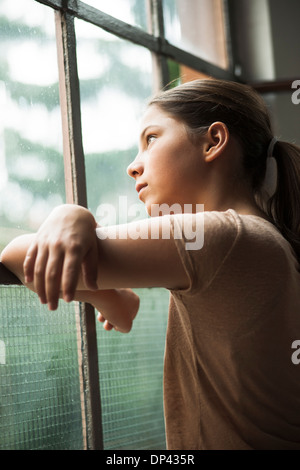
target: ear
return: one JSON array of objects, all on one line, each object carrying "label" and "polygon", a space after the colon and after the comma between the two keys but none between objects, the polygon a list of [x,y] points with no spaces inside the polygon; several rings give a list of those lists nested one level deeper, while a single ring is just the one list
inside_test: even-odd
[{"label": "ear", "polygon": [[211,162],[221,155],[224,151],[229,141],[229,131],[226,125],[222,122],[214,122],[209,128],[206,135],[207,141],[205,145],[205,162]]}]

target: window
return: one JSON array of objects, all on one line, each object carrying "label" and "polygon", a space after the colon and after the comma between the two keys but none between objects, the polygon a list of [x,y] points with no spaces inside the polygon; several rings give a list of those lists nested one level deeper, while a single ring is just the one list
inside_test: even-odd
[{"label": "window", "polygon": [[165,10],[165,15],[166,37],[172,44],[183,48],[189,52],[198,56],[225,69],[229,68],[225,25],[225,3],[221,0],[192,0],[188,2],[181,0],[175,2],[164,0]]},{"label": "window", "polygon": [[[74,202],[88,206],[98,219],[112,223],[129,222],[127,208],[136,203],[136,212],[129,217],[146,217],[145,209],[136,199],[125,170],[136,153],[138,122],[145,103],[154,90],[174,80],[184,81],[203,76],[237,80],[241,79],[232,35],[236,28],[229,0],[85,0],[0,0],[1,42],[0,59],[0,103],[5,112],[0,115],[0,250],[17,234],[34,231],[53,208],[64,202]],[[0,449],[165,449],[162,395],[162,378],[165,332],[167,324],[168,293],[162,290],[140,289],[141,305],[140,312],[130,335],[121,335],[115,332],[106,333],[95,321],[94,311],[87,305],[74,303],[70,306],[61,302],[57,312],[51,313],[4,268],[0,268]]]}]

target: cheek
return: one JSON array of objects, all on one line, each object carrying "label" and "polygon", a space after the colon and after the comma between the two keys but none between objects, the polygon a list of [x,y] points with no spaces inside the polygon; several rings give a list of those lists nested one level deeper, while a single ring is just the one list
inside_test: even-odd
[{"label": "cheek", "polygon": [[145,165],[145,172],[146,180],[151,177],[152,182],[156,181],[158,182],[165,179],[169,177],[172,167],[168,161],[160,154],[158,153],[159,154],[151,155],[147,163],[147,165]]}]

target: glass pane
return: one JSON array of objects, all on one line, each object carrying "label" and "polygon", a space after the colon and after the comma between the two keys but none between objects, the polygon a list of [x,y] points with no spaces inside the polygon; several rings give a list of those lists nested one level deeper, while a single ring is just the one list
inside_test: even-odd
[{"label": "glass pane", "polygon": [[35,294],[23,287],[0,287],[0,450],[79,450],[83,449],[81,405],[79,382],[79,370],[77,352],[76,326],[73,306],[62,303],[60,309],[50,315],[46,307],[41,306]]},{"label": "glass pane", "polygon": [[148,0],[86,0],[83,2],[85,3],[123,21],[132,25],[147,29],[146,3]]},{"label": "glass pane", "polygon": [[[32,0],[0,0],[1,41],[0,58],[0,182],[0,249],[18,234],[36,230],[53,207],[65,200],[60,107],[59,102],[57,61],[53,10]],[[34,294],[22,287],[0,287],[0,449],[18,450],[23,449],[83,449],[80,384],[77,351],[77,335],[74,306],[62,305],[53,315],[43,308]]]},{"label": "glass pane", "polygon": [[115,331],[107,332],[99,324],[97,329],[99,354],[104,446],[106,450],[122,449],[129,450],[158,450],[166,448],[163,412],[162,385],[163,381],[163,359],[168,307],[168,295],[162,291],[151,289],[138,289],[137,292],[141,300],[140,310],[130,334],[126,335],[119,334]]},{"label": "glass pane", "polygon": [[[145,49],[118,38],[82,21],[76,21],[78,63],[80,83],[83,138],[87,178],[89,208],[98,217],[105,218],[106,224],[122,223],[147,216],[144,206],[139,200],[134,188],[134,182],[126,173],[127,167],[137,154],[138,148],[138,137],[140,121],[147,99],[152,95],[152,61],[150,52]],[[133,216],[129,216],[127,209],[130,205]]]},{"label": "glass pane", "polygon": [[53,10],[31,0],[1,0],[0,5],[1,38],[0,61],[0,106],[2,110],[0,121],[0,248],[21,231],[34,231],[54,206],[63,202],[65,198],[63,161],[62,154],[61,118],[59,105],[58,74]]},{"label": "glass pane", "polygon": [[[95,215],[99,224],[104,225],[127,222],[147,216],[143,204],[139,201],[132,178],[127,176],[126,168],[136,155],[140,120],[147,100],[152,93],[151,53],[145,49],[114,37],[78,20],[76,25],[82,106],[82,123],[86,165],[89,207]],[[165,448],[162,390],[163,359],[169,295],[167,291],[152,289],[138,290],[141,300],[140,311],[130,335],[122,335],[115,332],[106,333],[99,324],[98,333],[100,375],[103,421],[104,443],[106,449],[161,449]]]},{"label": "glass pane", "polygon": [[226,46],[225,26],[223,0],[163,0],[166,39],[171,43],[189,52],[225,69],[228,68],[228,60]]},{"label": "glass pane", "polygon": [[178,85],[181,83],[186,83],[186,82],[198,79],[207,79],[212,78],[205,74],[196,70],[186,66],[178,63],[170,59],[168,61],[168,65],[170,81],[173,86]]}]

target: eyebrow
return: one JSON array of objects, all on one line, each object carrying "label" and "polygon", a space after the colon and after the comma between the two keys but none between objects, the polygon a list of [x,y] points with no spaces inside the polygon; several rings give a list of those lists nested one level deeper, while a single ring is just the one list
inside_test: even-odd
[{"label": "eyebrow", "polygon": [[149,128],[155,128],[162,127],[156,124],[151,124],[147,126],[143,129],[143,130],[140,135],[140,139],[141,141]]}]

